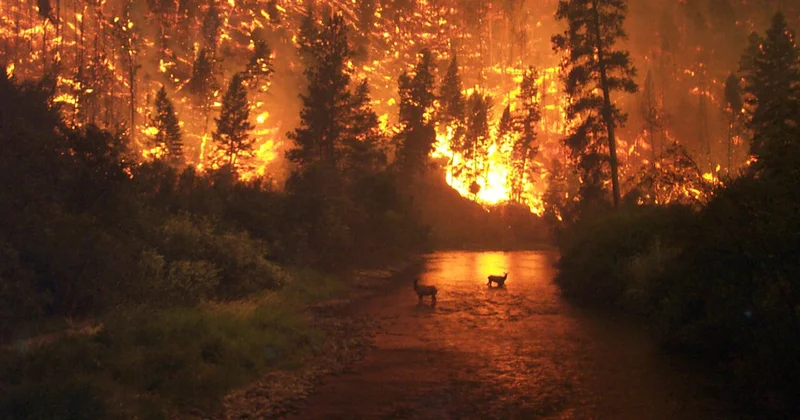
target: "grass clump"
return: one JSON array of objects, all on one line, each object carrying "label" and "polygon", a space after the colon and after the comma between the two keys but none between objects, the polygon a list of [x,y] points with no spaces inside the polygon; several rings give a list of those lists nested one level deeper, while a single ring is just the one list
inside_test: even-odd
[{"label": "grass clump", "polygon": [[264,303],[245,314],[218,310],[210,311],[207,307],[156,309],[142,307],[118,312],[106,318],[104,329],[94,336],[75,336],[59,340],[48,346],[23,353],[6,350],[0,363],[0,390],[5,396],[0,403],[0,419],[21,418],[48,419],[119,418],[157,418],[173,410],[189,407],[205,410],[213,410],[228,391],[251,381],[268,370],[293,365],[316,350],[324,338],[322,333],[312,329],[305,315],[286,304]]}]

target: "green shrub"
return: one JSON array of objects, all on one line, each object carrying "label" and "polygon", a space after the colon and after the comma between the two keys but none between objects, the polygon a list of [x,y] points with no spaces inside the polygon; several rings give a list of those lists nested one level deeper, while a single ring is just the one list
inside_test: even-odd
[{"label": "green shrub", "polygon": [[667,247],[677,246],[693,224],[696,217],[691,209],[679,206],[669,207],[642,207],[632,206],[622,208],[618,211],[590,217],[585,217],[567,228],[563,233],[560,243],[561,257],[559,261],[560,272],[555,279],[567,295],[591,301],[613,304],[620,302],[631,287],[631,262],[647,253],[657,239]]},{"label": "green shrub", "polygon": [[75,336],[59,340],[45,347],[22,353],[6,352],[0,355],[0,419],[13,418],[71,419],[116,417],[131,418],[149,413],[147,419],[166,413],[169,408],[181,407],[214,408],[232,388],[246,384],[272,368],[295,365],[298,360],[316,350],[323,336],[312,329],[304,315],[281,304],[264,304],[245,314],[236,314],[224,311],[210,311],[200,308],[157,309],[146,307],[118,311],[104,320],[104,328],[94,336]]},{"label": "green shrub", "polygon": [[221,279],[217,291],[220,296],[228,298],[242,297],[261,290],[278,288],[286,282],[286,277],[279,266],[267,260],[268,248],[263,241],[253,240],[245,233],[225,233],[214,238],[206,257],[220,268]]},{"label": "green shrub", "polygon": [[[196,220],[187,215],[170,219],[160,228],[161,240],[161,249],[167,260],[171,261],[166,276],[172,275],[174,279],[166,282],[170,284],[178,277],[192,276],[193,282],[203,282],[204,291],[210,283],[217,283],[213,289],[215,297],[230,298],[238,298],[261,290],[279,288],[287,279],[280,268],[266,259],[269,249],[264,241],[252,239],[246,232],[218,232],[209,221],[200,219]],[[198,278],[201,273],[188,264],[191,260],[201,264],[211,264],[217,268],[211,272],[216,274]],[[179,266],[172,266],[176,261],[181,262]]]},{"label": "green shrub", "polygon": [[178,302],[186,304],[194,304],[199,303],[211,296],[213,292],[219,283],[219,271],[214,264],[206,261],[174,261],[170,263],[163,281],[162,286],[164,292],[170,302]]},{"label": "green shrub", "polygon": [[167,219],[160,228],[158,234],[159,249],[168,260],[184,260],[201,259],[207,254],[214,235],[213,228],[210,222],[201,218],[194,218],[187,214],[177,216]]}]

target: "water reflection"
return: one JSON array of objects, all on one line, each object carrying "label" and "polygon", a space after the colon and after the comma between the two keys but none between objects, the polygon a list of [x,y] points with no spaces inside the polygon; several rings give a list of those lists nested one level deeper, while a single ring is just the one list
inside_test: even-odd
[{"label": "water reflection", "polygon": [[[467,385],[459,390],[461,407],[456,410],[465,418],[477,418],[476,412],[494,419],[509,415],[518,418],[597,418],[613,413],[609,418],[714,418],[712,409],[697,402],[692,394],[686,394],[685,378],[670,370],[650,341],[634,328],[618,325],[616,335],[601,334],[603,320],[581,314],[562,300],[558,288],[553,284],[555,254],[539,252],[443,252],[430,255],[420,276],[420,284],[435,285],[439,290],[436,307],[417,312],[415,316],[420,317],[415,334],[422,337],[432,347],[452,355],[463,368],[449,377],[450,381]],[[509,272],[505,287],[488,287],[488,275],[500,275]],[[628,347],[623,351],[617,350],[621,343]],[[624,402],[631,397],[635,402]]]},{"label": "water reflection", "polygon": [[[426,302],[420,305],[408,279],[408,286],[375,300],[363,309],[365,315],[383,322],[382,332],[376,339],[377,348],[360,367],[360,374],[338,379],[323,391],[320,400],[339,401],[331,411],[310,411],[296,418],[513,419],[594,419],[720,419],[716,404],[704,400],[690,376],[674,370],[640,329],[590,312],[579,311],[561,299],[558,289],[553,283],[555,254],[539,252],[440,252],[428,256],[422,269],[416,275],[420,284],[436,286],[438,290],[436,306]],[[505,287],[488,287],[487,275],[509,273]]]}]

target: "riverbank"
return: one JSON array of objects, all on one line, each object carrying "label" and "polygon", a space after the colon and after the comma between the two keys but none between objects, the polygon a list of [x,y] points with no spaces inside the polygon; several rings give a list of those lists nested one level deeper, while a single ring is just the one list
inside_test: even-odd
[{"label": "riverbank", "polygon": [[[795,282],[783,273],[795,272],[796,258],[793,248],[782,243],[797,225],[796,207],[771,204],[754,218],[752,195],[766,190],[766,185],[756,189],[745,180],[718,192],[705,207],[699,209],[683,206],[625,206],[614,212],[586,216],[565,229],[560,239],[559,272],[555,280],[563,294],[582,307],[607,307],[635,316],[653,332],[662,348],[726,385],[725,392],[738,396],[739,412],[760,418],[795,418],[798,414],[797,397],[800,393],[796,378],[800,368],[796,355],[800,345],[797,324],[798,305],[793,294]],[[787,195],[780,191],[767,195],[776,202]],[[774,225],[775,220],[787,225]],[[772,203],[764,198],[760,203]]]},{"label": "riverbank", "polygon": [[0,404],[0,418],[37,418],[59,412],[70,418],[224,418],[268,417],[289,410],[325,375],[342,371],[369,348],[370,326],[368,320],[336,317],[336,310],[373,294],[392,284],[393,278],[419,261],[416,257],[389,264],[380,270],[355,271],[352,276],[336,278],[309,271],[292,273],[293,281],[279,291],[268,292],[235,302],[202,304],[192,308],[172,309],[139,308],[116,311],[101,319],[102,327],[93,333],[69,335],[42,346],[25,349],[14,347],[2,350],[0,366],[0,392],[5,396]]}]

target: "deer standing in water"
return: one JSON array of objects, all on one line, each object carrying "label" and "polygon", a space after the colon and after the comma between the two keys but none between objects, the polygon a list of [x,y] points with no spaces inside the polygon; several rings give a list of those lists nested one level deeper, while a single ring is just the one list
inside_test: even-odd
[{"label": "deer standing in water", "polygon": [[437,287],[433,286],[418,285],[418,280],[416,277],[414,280],[414,289],[419,298],[419,302],[422,302],[423,296],[431,296],[431,300],[434,305],[436,302]]},{"label": "deer standing in water", "polygon": [[498,286],[504,286],[504,284],[507,278],[508,272],[505,272],[503,276],[495,275],[489,275],[487,285],[491,286],[493,282],[498,284]]}]

